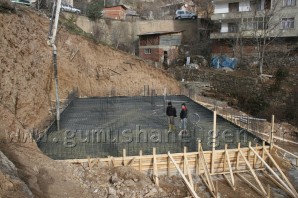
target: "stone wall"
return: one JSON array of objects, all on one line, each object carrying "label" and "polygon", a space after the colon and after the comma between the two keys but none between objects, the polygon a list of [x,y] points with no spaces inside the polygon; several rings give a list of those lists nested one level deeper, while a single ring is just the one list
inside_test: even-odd
[{"label": "stone wall", "polygon": [[[78,16],[76,19],[76,25],[86,32],[91,33],[97,38],[101,41],[107,44],[112,45],[115,47],[118,45],[122,45],[129,49],[128,51],[134,53],[137,51],[138,41],[138,35],[143,34],[148,32],[171,31],[183,31],[182,42],[187,43],[191,43],[199,39],[200,33],[200,20],[153,20],[125,21],[105,19],[100,19],[96,21],[89,20],[86,16]],[[66,17],[73,16],[68,13],[64,13]]]}]

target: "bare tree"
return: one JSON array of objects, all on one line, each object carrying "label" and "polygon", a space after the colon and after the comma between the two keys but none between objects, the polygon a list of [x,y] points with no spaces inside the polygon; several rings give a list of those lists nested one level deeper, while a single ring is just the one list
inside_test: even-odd
[{"label": "bare tree", "polygon": [[282,4],[282,0],[265,1],[264,5],[258,5],[261,0],[257,0],[255,6],[256,7],[252,7],[253,17],[249,18],[245,21],[245,18],[242,22],[242,28],[245,28],[245,30],[250,30],[247,36],[253,37],[253,43],[256,47],[256,49],[258,56],[258,62],[260,75],[263,75],[264,58],[266,54],[268,46],[272,43],[281,35],[282,31],[280,27],[280,20],[282,17],[281,11],[283,8]]}]

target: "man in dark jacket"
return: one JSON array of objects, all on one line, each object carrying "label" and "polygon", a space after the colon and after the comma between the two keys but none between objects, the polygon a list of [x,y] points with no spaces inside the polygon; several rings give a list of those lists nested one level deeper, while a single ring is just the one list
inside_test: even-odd
[{"label": "man in dark jacket", "polygon": [[168,107],[167,105],[166,113],[168,117],[169,128],[169,132],[171,132],[175,127],[174,118],[177,117],[176,112],[176,108],[172,106],[172,103],[170,102],[168,102]]},{"label": "man in dark jacket", "polygon": [[181,134],[186,133],[187,123],[188,110],[185,104],[186,103],[182,103],[180,115],[181,123],[181,130],[179,134],[179,135],[183,135]]}]

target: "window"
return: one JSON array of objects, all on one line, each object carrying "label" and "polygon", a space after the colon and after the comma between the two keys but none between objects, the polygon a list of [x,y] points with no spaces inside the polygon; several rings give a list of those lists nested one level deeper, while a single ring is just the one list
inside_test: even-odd
[{"label": "window", "polygon": [[147,54],[151,54],[151,49],[144,49],[144,53]]},{"label": "window", "polygon": [[239,2],[235,2],[237,3],[229,3],[229,12],[233,12],[231,13],[235,12],[239,12]]},{"label": "window", "polygon": [[294,27],[294,18],[282,18],[281,25],[281,29],[293,29]]},{"label": "window", "polygon": [[262,10],[262,6],[261,2],[263,1],[260,0],[252,0],[254,1],[250,1],[250,10],[254,11],[258,11]]},{"label": "window", "polygon": [[283,6],[295,6],[296,4],[296,0],[283,0]]},{"label": "window", "polygon": [[238,31],[238,25],[235,23],[228,23],[228,32],[233,33],[239,32]]}]

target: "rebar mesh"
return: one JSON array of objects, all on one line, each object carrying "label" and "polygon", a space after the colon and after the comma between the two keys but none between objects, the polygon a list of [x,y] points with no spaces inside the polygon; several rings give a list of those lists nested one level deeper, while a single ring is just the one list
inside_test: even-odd
[{"label": "rebar mesh", "polygon": [[[74,159],[93,157],[122,156],[122,151],[125,147],[127,155],[138,155],[140,150],[143,150],[143,155],[152,154],[152,148],[157,147],[157,153],[166,153],[169,151],[172,153],[183,152],[183,146],[188,147],[188,151],[196,151],[198,142],[200,140],[204,150],[211,150],[212,140],[213,118],[213,112],[196,103],[192,100],[185,96],[153,96],[149,97],[145,96],[137,97],[116,97],[88,98],[74,99],[61,115],[60,128],[59,132],[55,123],[49,128],[47,134],[38,143],[39,147],[45,154],[54,159]],[[254,144],[260,141],[257,137],[218,116],[217,119],[217,128],[216,149],[223,149],[225,144],[228,144],[229,148],[236,148],[239,141],[242,146],[246,146],[250,140]],[[177,110],[178,118],[176,118],[176,130],[169,133],[167,119],[165,112],[166,105],[169,100]],[[187,134],[178,135],[179,131],[180,119],[179,120],[180,107],[183,102],[188,106],[188,119]]]}]

